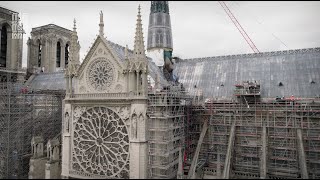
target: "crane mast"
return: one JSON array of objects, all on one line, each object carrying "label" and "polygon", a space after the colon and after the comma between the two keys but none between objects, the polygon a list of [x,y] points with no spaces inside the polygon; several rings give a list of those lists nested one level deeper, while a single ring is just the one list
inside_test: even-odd
[{"label": "crane mast", "polygon": [[232,13],[225,3],[222,1],[218,1],[224,10],[230,18],[231,20],[237,28],[243,37],[249,45],[254,52],[256,53],[260,53],[260,52],[250,38],[247,34],[245,30],[242,27],[236,18]]}]

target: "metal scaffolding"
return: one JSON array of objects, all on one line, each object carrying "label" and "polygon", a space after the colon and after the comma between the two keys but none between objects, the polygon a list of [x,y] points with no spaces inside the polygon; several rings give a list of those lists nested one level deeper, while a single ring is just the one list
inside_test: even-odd
[{"label": "metal scaffolding", "polygon": [[[237,88],[238,101],[234,100],[226,101],[221,100],[202,102],[193,105],[190,129],[188,138],[191,143],[187,146],[188,152],[188,159],[192,159],[194,155],[199,137],[204,121],[210,119],[209,126],[205,137],[201,145],[198,163],[205,160],[206,164],[202,167],[205,174],[221,178],[228,177],[229,173],[231,178],[320,178],[320,98],[291,99],[260,99],[260,86],[258,90],[252,90],[253,93],[248,93]],[[235,132],[233,141],[231,135],[232,123],[235,123]],[[230,148],[231,154],[228,153]],[[229,170],[227,166],[231,166]]]},{"label": "metal scaffolding", "polygon": [[29,162],[31,155],[31,137],[40,135],[44,137],[45,142],[56,135],[61,132],[62,102],[64,95],[62,92],[57,93],[43,92],[38,92],[37,94],[28,92],[22,83],[7,81],[0,83],[0,178],[8,178],[12,179],[28,178],[29,166]]},{"label": "metal scaffolding", "polygon": [[149,122],[148,126],[149,132],[149,178],[173,178],[177,176],[179,153],[180,146],[184,150],[185,132],[185,105],[186,100],[185,93],[177,86],[170,86],[170,89],[164,90],[160,92],[149,92],[148,97],[148,109],[147,113],[149,117]]}]

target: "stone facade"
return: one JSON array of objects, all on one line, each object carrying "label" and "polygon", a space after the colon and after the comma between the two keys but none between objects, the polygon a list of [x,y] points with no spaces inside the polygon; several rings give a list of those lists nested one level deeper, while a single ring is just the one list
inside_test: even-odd
[{"label": "stone facade", "polygon": [[[9,81],[16,81],[19,77],[25,73],[20,72],[22,67],[22,63],[23,41],[23,28],[20,22],[20,18],[18,13],[14,11],[6,9],[7,8],[0,7],[0,82]],[[8,77],[7,72],[10,72],[12,76]],[[22,33],[17,33],[18,31]]]},{"label": "stone facade", "polygon": [[[62,141],[62,177],[85,178],[147,178],[147,140],[146,131],[147,89],[148,62],[145,52],[143,41],[141,18],[140,9],[139,10],[135,40],[134,52],[132,57],[125,56],[125,59],[120,59],[114,50],[103,36],[103,13],[100,14],[100,27],[99,34],[96,39],[81,65],[74,61],[71,61],[72,66],[68,66],[65,74],[67,87],[66,90],[66,97],[64,101],[64,107]],[[72,86],[74,81],[75,87]]]},{"label": "stone facade", "polygon": [[[69,63],[71,39],[73,31],[64,28],[53,24],[49,24],[41,27],[32,28],[31,34],[31,38],[29,37],[27,44],[28,45],[27,68],[29,73],[42,72],[40,71],[48,73],[53,72],[65,69]],[[80,48],[79,42],[77,42],[76,49],[76,53],[78,57]]]},{"label": "stone facade", "polygon": [[[42,136],[37,136],[33,137],[31,142],[32,152],[32,156],[30,159],[30,164],[29,162],[30,167],[29,172],[29,179],[60,179],[61,177],[61,170],[60,145],[61,147],[60,133],[58,136],[53,138],[53,139],[48,140],[47,144],[48,145],[44,146],[44,140]],[[45,149],[46,147],[46,151],[45,153]]]},{"label": "stone facade", "polygon": [[0,68],[16,69],[20,69],[22,65],[22,37],[18,38],[13,37],[13,33],[15,32],[13,25],[13,18],[14,14],[18,14],[19,13],[0,7],[0,29],[1,41],[0,39],[1,47],[1,53],[0,58],[1,56]]}]

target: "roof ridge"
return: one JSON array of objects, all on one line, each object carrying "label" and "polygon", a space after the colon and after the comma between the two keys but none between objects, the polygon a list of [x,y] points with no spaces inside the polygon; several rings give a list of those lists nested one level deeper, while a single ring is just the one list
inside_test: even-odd
[{"label": "roof ridge", "polygon": [[240,58],[247,57],[252,58],[257,57],[261,57],[265,55],[268,56],[280,55],[283,54],[283,55],[288,54],[306,53],[309,52],[320,52],[320,47],[316,47],[312,48],[294,49],[289,50],[277,51],[273,51],[256,53],[242,54],[227,55],[217,56],[204,57],[196,58],[186,58],[181,60],[184,61],[188,61],[201,60],[216,59],[220,60],[227,59],[232,59],[242,57]]},{"label": "roof ridge", "polygon": [[65,30],[73,32],[71,31],[73,30],[70,30],[61,26],[55,24],[49,23],[51,24],[48,24],[37,27],[32,28],[32,32],[33,30],[37,31],[35,30],[46,27],[52,27],[52,25]]},{"label": "roof ridge", "polygon": [[0,7],[0,8],[10,12],[10,13],[14,12],[12,13],[19,13],[8,8],[3,6],[2,4]]}]

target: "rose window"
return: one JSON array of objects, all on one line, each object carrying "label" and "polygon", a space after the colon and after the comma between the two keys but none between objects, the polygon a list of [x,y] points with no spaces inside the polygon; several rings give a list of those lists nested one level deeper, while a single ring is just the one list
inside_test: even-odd
[{"label": "rose window", "polygon": [[105,90],[110,87],[112,83],[114,78],[113,75],[113,69],[111,65],[111,64],[104,60],[99,60],[95,62],[94,62],[89,69],[89,73],[88,76],[89,80],[89,84],[95,89],[99,91],[101,91]]},{"label": "rose window", "polygon": [[82,172],[106,177],[125,178],[129,178],[129,141],[127,129],[122,119],[113,111],[104,107],[95,107],[87,110],[80,116],[74,128],[74,137],[73,144],[74,142],[73,164],[72,163],[73,169]]}]

